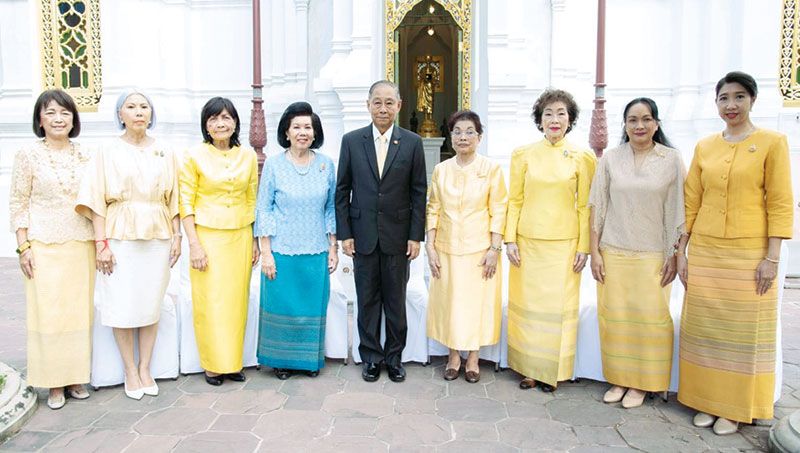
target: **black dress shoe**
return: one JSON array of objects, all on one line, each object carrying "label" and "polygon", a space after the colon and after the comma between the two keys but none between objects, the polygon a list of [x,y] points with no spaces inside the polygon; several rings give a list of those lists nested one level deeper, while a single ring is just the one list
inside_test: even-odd
[{"label": "black dress shoe", "polygon": [[400,364],[395,366],[389,365],[387,367],[389,378],[394,382],[402,382],[405,380],[406,374],[404,367]]},{"label": "black dress shoe", "polygon": [[239,371],[240,372],[233,373],[229,373],[224,375],[225,378],[236,382],[243,382],[247,379],[246,378],[243,372]]},{"label": "black dress shoe", "polygon": [[319,370],[315,370],[313,371],[305,371],[306,376],[313,378],[317,377],[319,374]]},{"label": "black dress shoe", "polygon": [[370,382],[374,382],[378,380],[380,376],[380,364],[371,362],[364,362],[362,370],[362,377],[365,381]]},{"label": "black dress shoe", "polygon": [[277,378],[281,380],[286,380],[292,375],[292,371],[288,369],[276,368],[275,367],[274,372]]},{"label": "black dress shoe", "polygon": [[551,393],[555,391],[556,389],[557,388],[553,386],[542,382],[540,385],[540,387],[541,391],[547,393]]},{"label": "black dress shoe", "polygon": [[214,386],[218,386],[222,385],[223,381],[223,377],[222,375],[214,376],[209,376],[208,374],[204,374],[205,378],[205,381],[210,385]]}]

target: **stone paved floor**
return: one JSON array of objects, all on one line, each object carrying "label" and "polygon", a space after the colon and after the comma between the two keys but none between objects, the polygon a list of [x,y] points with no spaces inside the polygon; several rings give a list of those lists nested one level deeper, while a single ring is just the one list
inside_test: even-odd
[{"label": "stone paved floor", "polygon": [[[690,452],[709,451],[764,451],[771,421],[743,427],[737,435],[717,437],[710,430],[691,427],[692,412],[677,403],[673,393],[666,403],[656,397],[633,411],[600,402],[607,384],[586,380],[561,385],[554,394],[516,388],[519,377],[512,371],[494,372],[490,364],[484,365],[480,384],[467,384],[463,379],[446,384],[441,378],[443,363],[440,359],[429,366],[409,364],[407,382],[398,385],[387,380],[385,371],[380,382],[369,384],[360,379],[360,367],[329,361],[319,378],[296,377],[281,382],[266,370],[247,369],[247,383],[226,382],[222,387],[209,387],[198,374],[160,382],[161,396],[136,402],[125,397],[120,387],[99,390],[86,402],[69,401],[63,409],[54,412],[45,406],[46,393],[40,392],[40,407],[21,432],[0,446],[0,451],[120,452],[156,452],[341,451],[463,451],[569,451],[573,452],[640,451]],[[24,295],[14,259],[0,259],[0,359],[22,370],[25,364]],[[775,410],[777,418],[800,407],[800,290],[787,290],[783,311],[785,368],[783,396]]]}]

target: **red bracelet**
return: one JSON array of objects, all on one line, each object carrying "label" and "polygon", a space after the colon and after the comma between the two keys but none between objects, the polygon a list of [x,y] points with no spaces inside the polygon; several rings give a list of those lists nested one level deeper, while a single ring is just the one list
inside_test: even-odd
[{"label": "red bracelet", "polygon": [[97,247],[98,242],[103,244],[103,248],[98,251],[99,252],[101,252],[108,248],[109,248],[109,246],[108,239],[105,239],[101,240],[96,240],[95,242]]}]

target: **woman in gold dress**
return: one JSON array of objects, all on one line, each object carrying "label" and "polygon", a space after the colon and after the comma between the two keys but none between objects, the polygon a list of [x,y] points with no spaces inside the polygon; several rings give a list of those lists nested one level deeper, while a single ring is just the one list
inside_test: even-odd
[{"label": "woman in gold dress", "polygon": [[244,381],[246,376],[241,372],[251,268],[259,260],[259,249],[253,234],[258,177],[256,153],[251,149],[239,147],[240,120],[233,103],[225,98],[215,97],[207,102],[201,113],[201,125],[204,144],[187,151],[180,175],[180,213],[190,246],[190,277],[192,285],[193,319],[198,350],[206,381],[211,385],[221,385],[224,378],[239,382]]},{"label": "woman in gold dress", "polygon": [[93,234],[91,222],[73,211],[79,180],[89,157],[74,139],[80,134],[81,125],[76,105],[70,96],[61,90],[47,90],[38,97],[33,110],[33,132],[40,139],[16,153],[11,178],[9,205],[11,230],[16,235],[20,268],[24,276],[27,304],[27,381],[31,386],[49,388],[47,404],[51,409],[59,409],[65,405],[65,390],[74,399],[84,399],[90,396],[82,385],[90,380],[92,307],[95,273]]},{"label": "woman in gold dress", "polygon": [[460,351],[468,351],[464,378],[471,383],[479,382],[478,351],[481,346],[494,344],[499,341],[501,317],[501,288],[500,255],[506,215],[507,191],[500,165],[476,153],[483,131],[483,127],[477,114],[469,110],[454,113],[447,122],[456,156],[436,165],[432,177],[426,219],[428,228],[426,245],[431,276],[427,323],[427,336],[449,347],[449,358],[444,374],[444,380],[454,380],[459,376],[461,365]]},{"label": "woman in gold dress", "polygon": [[757,85],[753,77],[741,72],[730,72],[716,84],[716,102],[719,114],[726,125],[725,130],[698,141],[685,184],[686,230],[689,235],[688,263],[685,255],[687,240],[681,239],[677,261],[679,275],[687,288],[681,320],[679,402],[699,411],[694,418],[694,425],[700,427],[712,426],[717,435],[737,432],[739,422],[750,423],[754,419],[771,419],[773,415],[773,398],[775,383],[775,363],[777,311],[777,276],[781,242],[792,237],[793,207],[789,152],[786,135],[754,126],[749,115],[757,94]]},{"label": "woman in gold dress", "polygon": [[512,265],[509,275],[508,358],[510,367],[525,377],[520,383],[521,388],[528,389],[540,382],[542,391],[552,392],[560,381],[571,378],[573,374],[578,320],[580,274],[586,262],[589,249],[589,211],[587,203],[596,160],[592,152],[568,142],[565,137],[576,124],[579,108],[570,94],[562,90],[548,89],[542,93],[533,106],[533,118],[538,129],[544,133],[544,140],[515,149],[511,157],[509,198],[505,238],[508,258]]}]

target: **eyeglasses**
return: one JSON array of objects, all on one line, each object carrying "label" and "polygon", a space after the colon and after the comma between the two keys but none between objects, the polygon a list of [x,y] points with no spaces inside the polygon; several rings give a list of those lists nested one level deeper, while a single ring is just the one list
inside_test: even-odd
[{"label": "eyeglasses", "polygon": [[451,137],[456,137],[464,136],[468,138],[469,139],[471,139],[479,135],[476,131],[472,130],[463,131],[457,130],[455,130],[451,132]]}]

